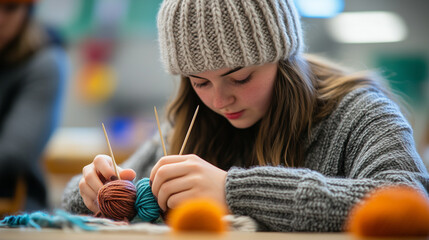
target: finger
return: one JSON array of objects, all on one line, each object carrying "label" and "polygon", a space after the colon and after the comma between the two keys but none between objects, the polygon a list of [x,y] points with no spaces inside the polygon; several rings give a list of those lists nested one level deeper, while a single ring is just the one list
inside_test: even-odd
[{"label": "finger", "polygon": [[111,178],[116,176],[116,174],[114,170],[112,160],[109,156],[105,155],[97,155],[94,159],[94,161],[93,161],[96,171],[100,173],[103,177],[109,181],[109,180],[113,180],[113,178]]},{"label": "finger", "polygon": [[98,212],[99,208],[97,203],[95,199],[95,201],[89,198],[84,195],[82,195],[82,198],[86,207],[91,211],[94,213]]},{"label": "finger", "polygon": [[96,195],[92,190],[85,182],[82,177],[82,179],[79,183],[79,192],[81,196],[86,207],[90,210],[95,213],[97,210],[98,212],[98,205],[96,202]]},{"label": "finger", "polygon": [[185,166],[187,166],[184,162],[180,162],[178,163],[173,163],[161,166],[157,171],[157,172],[152,182],[152,191],[155,196],[158,197],[158,193],[161,186],[162,185],[168,181],[172,180],[176,178],[182,177],[190,173],[191,169]]},{"label": "finger", "polygon": [[194,199],[196,194],[195,193],[193,189],[190,189],[185,191],[179,192],[174,194],[169,197],[166,204],[167,208],[168,209],[172,209],[176,208],[182,203],[190,199]]},{"label": "finger", "polygon": [[161,187],[159,191],[158,198],[158,203],[161,208],[165,211],[168,207],[167,207],[169,199],[172,196],[182,192],[188,191],[193,188],[192,187],[192,183],[189,178],[191,177],[179,177],[164,183]]},{"label": "finger", "polygon": [[91,198],[92,199],[96,199],[97,197],[97,193],[99,192],[96,192],[88,185],[84,179],[82,179],[79,183],[79,191],[81,195],[84,195]]},{"label": "finger", "polygon": [[130,169],[122,169],[124,170],[120,170],[120,177],[122,180],[126,180],[133,181],[136,176],[136,172],[134,170]]},{"label": "finger", "polygon": [[149,178],[153,183],[154,179],[154,178],[159,168],[163,166],[168,164],[180,162],[184,161],[189,158],[185,155],[168,155],[170,156],[165,156],[160,159],[151,170],[150,178]]},{"label": "finger", "polygon": [[102,187],[103,185],[102,181],[99,178],[93,165],[88,165],[83,168],[83,176],[85,181],[87,185],[91,187],[91,188],[94,192],[98,192],[98,189]]},{"label": "finger", "polygon": [[102,160],[106,161],[113,169],[113,162],[112,158],[108,155],[103,154],[99,154],[94,157],[94,162],[97,158],[98,160],[96,161],[100,160]]}]

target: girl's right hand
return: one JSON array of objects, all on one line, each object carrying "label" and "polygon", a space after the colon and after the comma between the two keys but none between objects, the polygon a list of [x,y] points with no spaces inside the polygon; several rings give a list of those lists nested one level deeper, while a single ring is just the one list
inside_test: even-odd
[{"label": "girl's right hand", "polygon": [[[84,203],[88,209],[95,213],[99,211],[97,200],[98,190],[106,183],[118,179],[114,170],[113,163],[111,157],[106,155],[97,155],[91,164],[85,166],[82,171],[83,175],[79,183],[79,187],[80,193],[83,199]],[[131,181],[135,178],[136,174],[134,170],[130,169],[123,169],[118,167],[118,171],[122,180],[127,180]]]}]

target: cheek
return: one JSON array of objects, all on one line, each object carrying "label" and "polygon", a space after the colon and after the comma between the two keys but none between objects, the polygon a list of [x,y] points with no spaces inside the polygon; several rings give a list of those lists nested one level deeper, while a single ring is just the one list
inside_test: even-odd
[{"label": "cheek", "polygon": [[194,91],[195,91],[197,95],[204,104],[210,108],[211,108],[210,103],[212,102],[211,99],[210,94],[204,91],[199,91],[194,89]]},{"label": "cheek", "polygon": [[244,101],[258,107],[259,108],[264,108],[270,103],[272,96],[273,89],[273,85],[269,83],[263,83],[261,84],[253,85],[248,88],[245,89],[243,96],[245,96]]}]

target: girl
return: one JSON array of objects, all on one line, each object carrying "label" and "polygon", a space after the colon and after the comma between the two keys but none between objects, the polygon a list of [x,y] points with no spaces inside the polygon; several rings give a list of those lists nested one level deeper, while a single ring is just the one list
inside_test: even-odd
[{"label": "girl", "polygon": [[[299,18],[291,0],[262,0],[240,1],[214,0],[164,0],[158,16],[159,39],[162,59],[170,73],[182,75],[180,89],[167,111],[171,127],[168,132],[169,156],[162,157],[162,150],[157,137],[147,143],[122,166],[120,178],[130,180],[148,175],[152,183],[152,190],[161,208],[165,211],[188,199],[198,197],[210,197],[226,207],[231,214],[250,216],[258,222],[260,230],[277,231],[341,231],[350,208],[375,187],[394,184],[409,185],[426,192],[428,188],[429,176],[415,148],[411,129],[395,104],[391,101],[373,77],[365,74],[350,74],[338,67],[302,53],[304,45]],[[64,208],[77,213],[89,213],[98,211],[96,201],[97,191],[106,181],[115,179],[111,158],[100,154],[83,169],[83,176],[78,176],[71,181],[64,194]],[[185,151],[188,155],[177,155],[197,104],[200,110]]]},{"label": "girl", "polygon": [[65,57],[64,51],[58,45],[58,39],[51,38],[47,31],[35,22],[33,13],[36,1],[31,0],[23,1],[5,0],[0,2],[0,190],[0,197],[12,197],[15,193],[15,188],[18,179],[25,184],[26,204],[20,209],[8,209],[8,211],[24,210],[29,211],[44,209],[48,207],[44,180],[39,160],[43,150],[58,123],[59,102],[65,77],[64,67]]}]

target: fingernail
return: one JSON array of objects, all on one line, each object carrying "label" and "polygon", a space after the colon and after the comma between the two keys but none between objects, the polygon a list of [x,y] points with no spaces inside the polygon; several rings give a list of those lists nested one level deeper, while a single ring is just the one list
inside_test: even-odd
[{"label": "fingernail", "polygon": [[110,179],[112,181],[118,180],[118,177],[114,175],[115,176],[111,176]]}]

